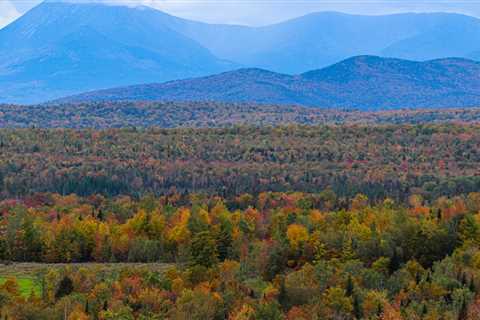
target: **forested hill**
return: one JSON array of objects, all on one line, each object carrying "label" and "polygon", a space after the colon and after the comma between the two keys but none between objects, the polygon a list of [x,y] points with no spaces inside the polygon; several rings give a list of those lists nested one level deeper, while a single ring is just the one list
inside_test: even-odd
[{"label": "forested hill", "polygon": [[353,108],[365,110],[404,108],[467,107],[480,106],[480,63],[472,60],[453,58],[420,62],[372,56],[357,56],[325,68],[293,76],[276,73],[260,69],[242,69],[211,76],[156,84],[138,85],[84,93],[58,100],[62,102],[129,101],[198,101],[243,102],[269,104],[295,104],[313,107],[334,108]]},{"label": "forested hill", "polygon": [[184,102],[101,102],[93,103],[58,104],[35,106],[0,105],[0,128],[95,128],[99,129],[129,127],[160,127],[165,128],[188,127],[228,127],[240,125],[262,126],[269,125],[274,126],[291,124],[314,125],[353,124],[407,124],[430,123],[459,122],[468,123],[480,121],[480,108],[399,110],[368,112],[348,110],[309,108],[298,106],[272,105],[259,105],[246,103]]}]

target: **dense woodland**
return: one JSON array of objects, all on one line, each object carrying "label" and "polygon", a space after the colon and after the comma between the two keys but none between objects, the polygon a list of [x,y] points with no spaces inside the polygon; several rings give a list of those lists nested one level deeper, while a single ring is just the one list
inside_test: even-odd
[{"label": "dense woodland", "polygon": [[152,127],[172,128],[181,127],[194,127],[203,128],[210,127],[230,127],[238,125],[271,126],[292,124],[311,125],[352,124],[410,124],[456,122],[480,122],[480,108],[446,109],[413,109],[370,112],[365,112],[353,110],[309,108],[299,106],[277,105],[261,105],[250,103],[192,102],[93,102],[91,103],[72,103],[25,106],[15,105],[0,105],[0,128],[95,128],[99,129],[133,127],[143,128]]},{"label": "dense woodland", "polygon": [[[27,293],[23,277],[0,274],[0,319],[67,319],[72,320],[143,319],[319,320],[323,319],[346,320],[362,319],[385,320],[480,320],[480,125],[463,123],[441,124],[289,126],[264,127],[236,126],[228,128],[132,128],[99,130],[89,129],[0,129],[0,259],[4,264],[31,263],[83,263],[85,267],[75,265],[59,268],[46,267],[27,275],[36,285]],[[89,267],[93,263],[127,263],[125,267],[108,270]],[[138,263],[165,263],[164,270],[127,264]]]},{"label": "dense woodland", "polygon": [[442,197],[427,205],[420,195],[411,196],[407,205],[399,205],[389,198],[375,206],[368,205],[367,196],[359,194],[343,209],[335,209],[338,205],[335,194],[329,190],[316,194],[290,193],[262,193],[255,196],[244,194],[230,201],[218,197],[195,195],[184,196],[145,197],[137,201],[125,196],[113,198],[98,196],[83,198],[73,195],[39,194],[19,200],[6,200],[0,203],[2,218],[0,238],[0,254],[3,259],[16,261],[71,262],[168,262],[173,264],[167,271],[159,272],[146,268],[127,268],[113,272],[81,268],[50,269],[36,273],[36,280],[41,288],[41,293],[21,294],[16,278],[8,278],[0,287],[0,304],[3,316],[9,319],[290,319],[419,319],[472,320],[480,318],[480,192],[451,198]]},{"label": "dense woodland", "polygon": [[289,191],[320,192],[330,187],[338,197],[347,201],[359,193],[367,195],[372,202],[381,201],[387,197],[403,202],[412,194],[421,194],[426,200],[433,200],[441,196],[451,196],[480,191],[479,163],[480,159],[480,125],[437,125],[333,126],[240,127],[216,129],[113,129],[98,131],[93,130],[43,129],[9,129],[0,131],[0,193],[3,198],[19,197],[39,192],[54,192],[65,195],[73,193],[82,196],[101,194],[106,196],[127,195],[138,197],[147,194],[161,195],[168,194],[207,193],[229,198],[245,193],[256,194],[263,191]]}]

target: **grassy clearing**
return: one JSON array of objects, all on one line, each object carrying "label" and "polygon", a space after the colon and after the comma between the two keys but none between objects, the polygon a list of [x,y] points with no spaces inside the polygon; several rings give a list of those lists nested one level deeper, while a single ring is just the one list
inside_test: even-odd
[{"label": "grassy clearing", "polygon": [[94,270],[100,272],[118,271],[127,268],[131,268],[161,272],[168,270],[173,264],[157,263],[81,263],[59,264],[22,263],[15,263],[13,264],[4,265],[0,264],[0,285],[4,284],[7,279],[12,278],[16,278],[21,294],[25,297],[30,296],[32,289],[37,296],[41,295],[41,287],[36,281],[35,277],[37,273],[48,270],[53,268],[61,270],[66,268],[75,269],[85,268]]},{"label": "grassy clearing", "polygon": [[[35,279],[28,277],[23,277],[20,276],[16,277],[12,277],[15,278],[18,284],[21,295],[25,297],[29,297],[33,291],[37,297],[41,295],[41,287],[36,283]],[[0,285],[3,285],[7,279],[11,277],[0,277]]]}]

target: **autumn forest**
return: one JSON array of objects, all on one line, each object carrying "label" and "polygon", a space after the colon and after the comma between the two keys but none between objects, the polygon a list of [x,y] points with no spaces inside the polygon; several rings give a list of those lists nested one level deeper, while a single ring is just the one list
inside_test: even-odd
[{"label": "autumn forest", "polygon": [[0,306],[2,319],[232,319],[283,319],[471,320],[480,318],[480,128],[476,123],[447,123],[432,124],[353,124],[310,126],[295,124],[267,127],[236,125],[223,128],[205,128],[41,129],[1,129],[0,134]]}]

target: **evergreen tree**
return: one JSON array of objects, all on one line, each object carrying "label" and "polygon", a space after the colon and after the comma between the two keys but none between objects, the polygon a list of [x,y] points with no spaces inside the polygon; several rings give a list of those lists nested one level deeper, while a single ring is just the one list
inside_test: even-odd
[{"label": "evergreen tree", "polygon": [[362,319],[363,317],[363,313],[359,299],[357,295],[354,295],[353,298],[353,313],[356,319]]},{"label": "evergreen tree", "polygon": [[226,226],[222,224],[220,230],[217,235],[216,241],[217,243],[218,257],[220,261],[223,261],[228,258],[232,242],[232,240],[231,231]]},{"label": "evergreen tree", "polygon": [[59,299],[72,293],[74,288],[73,287],[73,283],[71,279],[67,276],[64,276],[62,280],[60,282],[55,295],[56,299]]},{"label": "evergreen tree", "polygon": [[428,309],[426,304],[423,304],[422,313],[423,317],[424,316],[428,313]]},{"label": "evergreen tree", "polygon": [[398,249],[394,248],[392,257],[391,257],[389,265],[389,273],[392,274],[400,268],[400,259],[398,255],[397,250]]},{"label": "evergreen tree", "polygon": [[348,296],[352,296],[354,288],[353,280],[352,279],[351,275],[349,275],[347,279],[346,288],[346,295]]},{"label": "evergreen tree", "polygon": [[470,280],[469,286],[469,290],[474,293],[476,293],[477,289],[476,291],[476,287],[473,277]]},{"label": "evergreen tree", "polygon": [[207,267],[207,268],[213,266],[218,260],[218,256],[216,244],[215,240],[209,231],[205,231],[197,234],[193,237],[191,245],[191,265],[199,265]]}]

